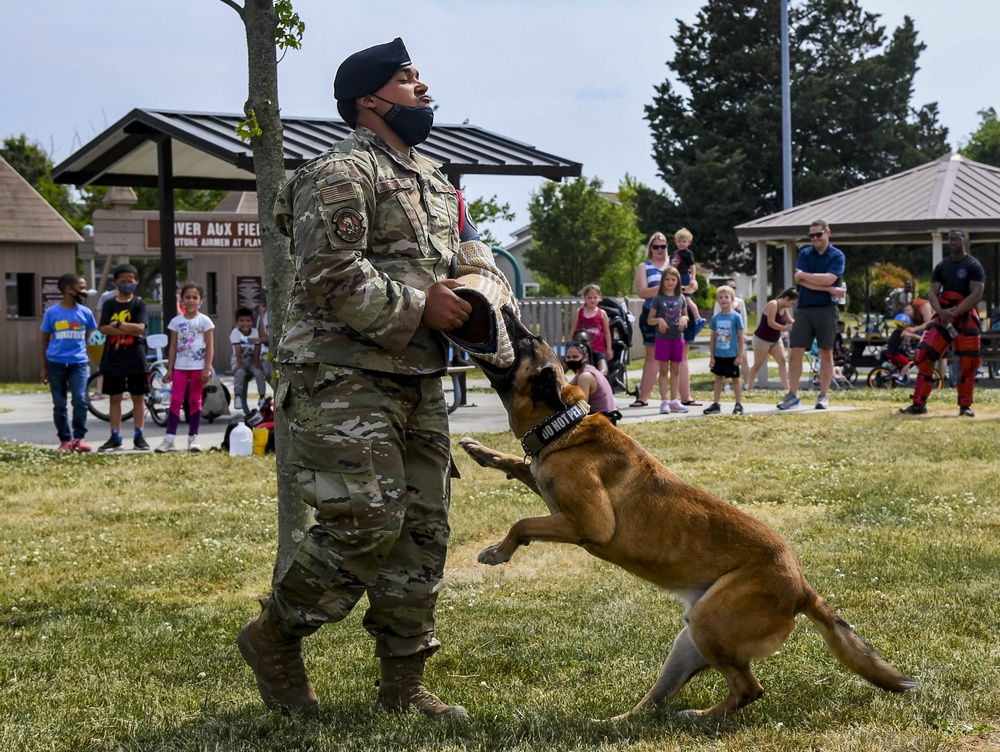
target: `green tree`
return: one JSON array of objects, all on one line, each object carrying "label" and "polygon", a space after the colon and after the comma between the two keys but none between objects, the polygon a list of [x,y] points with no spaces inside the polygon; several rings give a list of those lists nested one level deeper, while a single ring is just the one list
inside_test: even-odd
[{"label": "green tree", "polygon": [[533,231],[533,246],[525,252],[526,263],[540,281],[542,293],[546,295],[576,295],[584,285],[599,282],[605,295],[621,295],[629,293],[642,242],[631,207],[601,193],[602,183],[597,179],[578,178],[561,184],[546,182],[539,191],[532,194],[529,204],[529,213]]},{"label": "green tree", "polygon": [[40,144],[28,140],[27,135],[23,134],[17,137],[11,136],[4,139],[3,144],[0,148],[0,156],[12,166],[28,183],[36,187],[44,177],[51,177],[51,173],[54,166],[48,154]]},{"label": "green tree", "polygon": [[[700,262],[750,270],[753,256],[737,242],[733,226],[782,209],[780,54],[780,0],[708,0],[693,25],[680,22],[674,40],[678,52],[668,64],[675,80],[662,83],[645,111],[654,139],[654,158],[673,195],[648,191],[637,208],[642,231],[663,230],[666,220],[693,230]],[[912,83],[923,44],[918,42],[912,19],[907,16],[888,41],[878,15],[864,11],[857,0],[803,0],[789,8],[790,29],[794,200],[802,203],[912,167],[946,153],[947,130],[937,123],[937,106],[911,107]]]},{"label": "green tree", "polygon": [[633,187],[633,193],[631,205],[637,218],[637,225],[645,242],[655,232],[661,232],[670,237],[672,233],[684,225],[681,209],[673,198],[665,192],[659,192],[641,183],[636,182]]},{"label": "green tree", "polygon": [[478,198],[469,202],[468,207],[469,213],[472,219],[480,233],[482,241],[490,246],[501,246],[501,242],[494,237],[487,225],[498,219],[512,222],[515,218],[515,214],[511,212],[509,203],[499,204],[495,194],[490,199]]},{"label": "green tree", "polygon": [[28,139],[26,135],[12,136],[5,139],[0,147],[0,156],[6,161],[51,205],[79,232],[87,221],[81,219],[79,210],[75,203],[69,186],[55,183],[52,179],[52,171],[54,164],[47,152],[41,145]]},{"label": "green tree", "polygon": [[[277,193],[284,181],[283,133],[278,100],[277,76],[278,52],[300,48],[305,26],[289,0],[244,0],[242,5],[236,0],[220,0],[238,13],[245,29],[248,55],[248,97],[244,107],[246,119],[236,131],[251,144],[256,177],[265,283],[270,301],[289,300],[294,273],[288,253],[288,241],[276,228],[271,212]],[[287,428],[282,411],[276,411],[276,450],[278,498],[278,551],[274,573],[275,580],[283,576],[298,545],[296,541],[311,524],[310,508],[297,498],[292,482],[292,467],[288,461]],[[284,309],[280,305],[269,308],[269,336],[273,342],[279,340],[284,330]]]},{"label": "green tree", "polygon": [[[20,137],[7,137],[0,148],[0,155],[30,184],[79,232],[86,224],[92,224],[94,211],[103,207],[107,188],[102,186],[86,186],[75,196],[70,186],[54,183],[51,176],[54,163],[43,146],[29,140],[23,133]],[[174,192],[176,209],[184,211],[211,211],[225,195],[226,191],[179,189]],[[157,188],[138,188],[136,192],[138,199],[135,209],[155,210],[159,208]]]},{"label": "green tree", "polygon": [[979,128],[971,134],[968,141],[959,151],[963,156],[978,162],[1000,167],[1000,122],[997,117],[996,110],[992,107],[979,111],[981,122]]}]

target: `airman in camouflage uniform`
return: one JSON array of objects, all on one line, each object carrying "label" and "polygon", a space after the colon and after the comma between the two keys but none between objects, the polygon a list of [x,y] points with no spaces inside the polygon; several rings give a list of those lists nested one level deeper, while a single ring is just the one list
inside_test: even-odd
[{"label": "airman in camouflage uniform", "polygon": [[296,278],[288,305],[285,334],[275,354],[282,373],[275,401],[287,418],[289,454],[301,498],[315,508],[315,524],[261,613],[240,631],[240,650],[254,671],[267,706],[290,712],[314,712],[318,705],[300,656],[300,640],[324,624],[344,619],[365,593],[370,603],[363,624],[375,640],[382,667],[378,705],[391,711],[414,707],[431,717],[466,717],[465,709],[441,702],[422,685],[424,660],[440,646],[434,632],[434,609],[443,574],[449,535],[448,513],[451,460],[448,419],[440,377],[446,369],[446,345],[441,334],[466,322],[471,306],[451,292],[459,283],[446,277],[459,245],[459,201],[436,164],[410,149],[416,139],[406,125],[408,116],[426,117],[426,89],[411,66],[401,39],[348,57],[338,72],[334,90],[340,111],[356,131],[333,149],[300,168],[279,193],[274,211],[277,226],[290,237]]}]

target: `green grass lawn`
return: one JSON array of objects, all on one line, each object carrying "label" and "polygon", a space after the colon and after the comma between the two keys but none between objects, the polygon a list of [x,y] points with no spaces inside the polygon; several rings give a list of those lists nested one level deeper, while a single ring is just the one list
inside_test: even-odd
[{"label": "green grass lawn", "polygon": [[[235,458],[216,453],[133,456],[61,455],[24,446],[0,445],[0,749],[7,750],[639,750],[983,750],[1000,748],[1000,599],[996,598],[1000,568],[1000,392],[978,391],[975,420],[958,420],[954,390],[935,393],[926,420],[895,415],[906,395],[865,390],[834,396],[854,412],[655,421],[625,427],[678,474],[767,522],[791,542],[811,583],[889,661],[922,682],[918,690],[898,697],[877,690],[838,664],[804,617],[781,652],[754,665],[767,694],[757,703],[718,722],[678,721],[675,710],[713,705],[725,694],[725,682],[712,671],[696,677],[671,705],[616,725],[592,723],[631,708],[651,686],[681,624],[681,607],[670,596],[575,547],[535,542],[499,568],[479,566],[475,556],[521,516],[543,514],[543,503],[516,483],[457,456],[464,477],[453,485],[451,558],[437,611],[442,650],[428,663],[429,684],[445,699],[468,707],[472,725],[436,725],[415,717],[374,713],[376,666],[371,640],[360,625],[364,607],[306,641],[306,660],[323,709],[316,720],[287,718],[267,712],[235,647],[235,635],[269,585],[275,542],[275,483],[272,457]],[[480,435],[490,445],[516,452],[513,435]]]},{"label": "green grass lawn", "polygon": [[43,393],[48,393],[50,390],[49,386],[38,381],[26,383],[16,382],[0,382],[0,394],[20,394]]}]

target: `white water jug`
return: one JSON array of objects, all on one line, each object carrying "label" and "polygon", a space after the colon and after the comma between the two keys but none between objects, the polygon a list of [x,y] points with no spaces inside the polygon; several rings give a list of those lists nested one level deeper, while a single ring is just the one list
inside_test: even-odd
[{"label": "white water jug", "polygon": [[229,441],[229,452],[231,456],[248,456],[252,454],[253,450],[253,431],[243,422],[239,422],[233,429],[230,434]]}]

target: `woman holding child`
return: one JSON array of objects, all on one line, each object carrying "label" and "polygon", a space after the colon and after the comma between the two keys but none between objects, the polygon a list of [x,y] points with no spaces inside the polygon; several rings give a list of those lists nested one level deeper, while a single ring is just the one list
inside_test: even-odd
[{"label": "woman holding child", "polygon": [[[650,312],[654,298],[658,292],[662,275],[666,268],[675,268],[679,273],[682,293],[698,290],[695,274],[696,268],[689,246],[693,237],[687,229],[681,229],[674,235],[679,249],[673,259],[667,254],[668,240],[662,232],[654,232],[647,244],[647,260],[639,264],[636,272],[635,285],[637,295],[645,300],[639,320],[639,326],[646,352],[638,396],[629,407],[642,407],[647,405],[660,369],[655,357],[656,333],[657,327],[649,323]],[[683,334],[687,348],[705,322],[691,299],[686,297],[687,316],[691,324]],[[686,406],[702,404],[691,398],[686,356],[680,367],[680,388],[681,404]]]},{"label": "woman holding child", "polygon": [[647,243],[647,260],[638,265],[635,278],[636,294],[645,301],[638,321],[645,348],[645,356],[639,390],[637,398],[629,407],[643,407],[647,405],[658,375],[660,367],[655,357],[656,334],[657,328],[648,321],[653,301],[658,292],[663,271],[672,265],[667,252],[667,237],[661,232],[654,232]]}]

